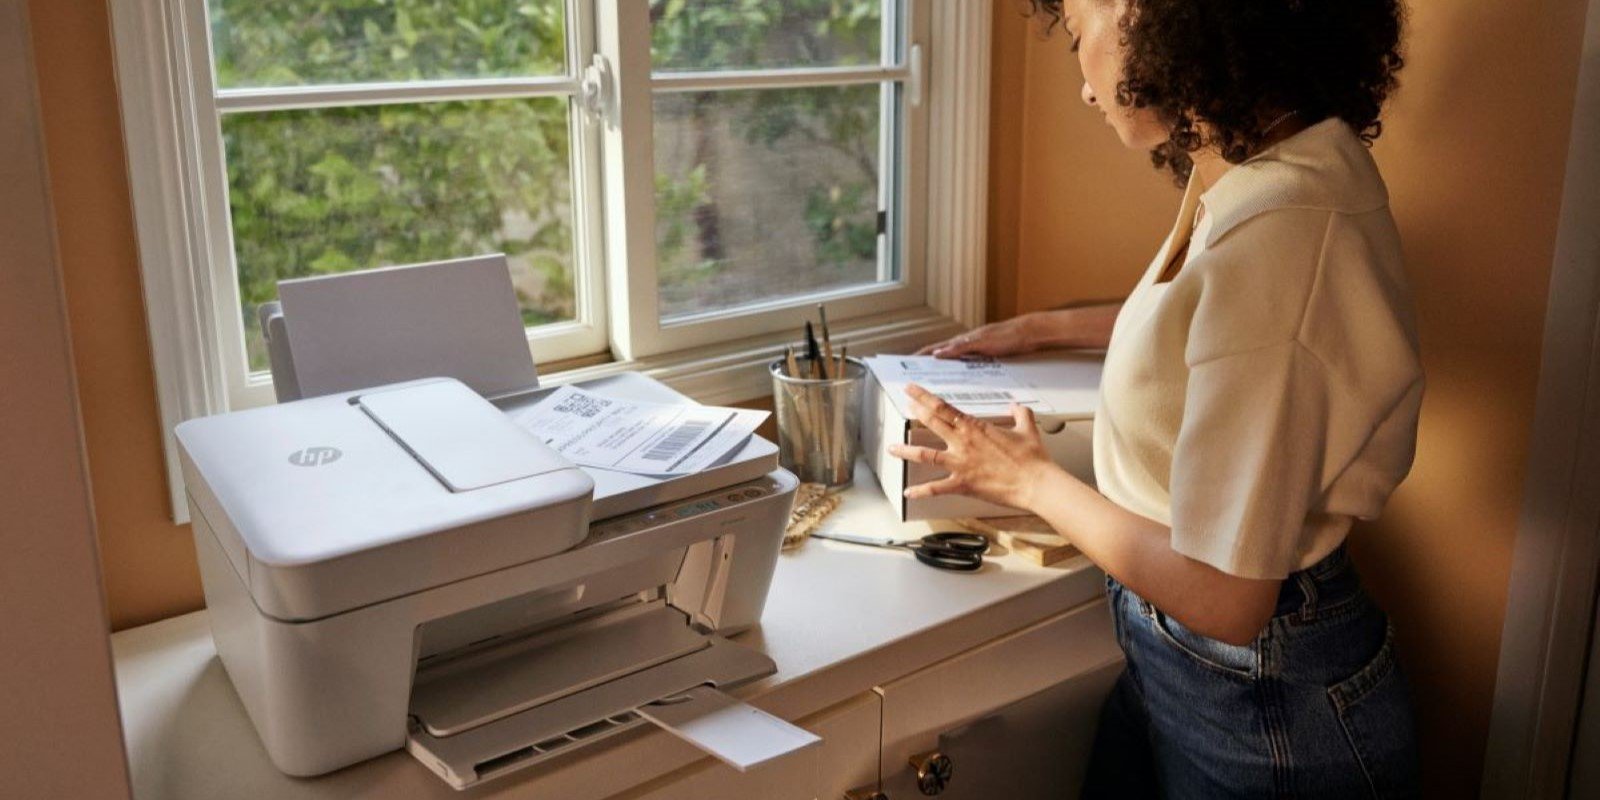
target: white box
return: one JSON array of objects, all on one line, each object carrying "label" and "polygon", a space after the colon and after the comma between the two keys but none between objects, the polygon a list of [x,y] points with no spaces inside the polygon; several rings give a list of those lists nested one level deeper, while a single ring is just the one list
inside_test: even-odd
[{"label": "white box", "polygon": [[[905,488],[945,477],[949,473],[933,465],[908,463],[887,453],[888,444],[899,443],[939,448],[944,445],[936,434],[903,415],[875,375],[869,378],[861,425],[862,451],[885,493],[903,521],[1011,516],[1026,512],[975,498],[954,495],[908,500],[902,495]],[[1086,482],[1093,483],[1092,431],[1103,361],[1101,354],[1072,351],[1048,351],[1002,360],[1053,411],[1036,415],[1046,446],[1055,462]]]}]

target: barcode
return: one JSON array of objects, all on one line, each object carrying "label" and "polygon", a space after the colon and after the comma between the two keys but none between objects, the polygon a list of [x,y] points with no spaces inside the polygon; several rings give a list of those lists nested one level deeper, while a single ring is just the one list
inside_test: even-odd
[{"label": "barcode", "polygon": [[675,455],[696,438],[711,423],[705,419],[684,423],[660,440],[648,451],[643,455],[643,460],[650,461],[664,461]]},{"label": "barcode", "polygon": [[993,402],[1008,401],[1015,398],[1009,391],[995,391],[940,392],[939,396],[949,402]]}]

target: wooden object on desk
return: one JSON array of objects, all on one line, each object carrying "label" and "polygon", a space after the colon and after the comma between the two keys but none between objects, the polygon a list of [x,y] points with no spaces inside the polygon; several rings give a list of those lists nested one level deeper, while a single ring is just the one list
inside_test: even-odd
[{"label": "wooden object on desk", "polygon": [[1041,518],[1031,515],[1009,517],[955,520],[958,525],[989,537],[1021,556],[1041,566],[1049,566],[1079,554],[1078,550]]},{"label": "wooden object on desk", "polygon": [[827,487],[819,483],[801,483],[797,489],[789,522],[782,541],[782,550],[788,550],[801,544],[840,503],[839,495],[827,492]]}]

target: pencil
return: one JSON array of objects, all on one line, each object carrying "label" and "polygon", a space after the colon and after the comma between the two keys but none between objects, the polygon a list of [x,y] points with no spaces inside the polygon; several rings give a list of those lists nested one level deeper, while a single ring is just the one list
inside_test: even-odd
[{"label": "pencil", "polygon": [[[785,397],[775,397],[775,402],[786,407],[793,416],[794,424],[792,429],[780,427],[780,436],[787,438],[798,468],[804,471],[811,459],[808,450],[809,444],[814,438],[812,431],[813,425],[809,418],[812,413],[805,385],[787,384],[779,387]],[[789,344],[785,351],[785,367],[788,377],[796,379],[802,378],[793,347]]]},{"label": "pencil", "polygon": [[[830,415],[832,419],[832,441],[828,458],[830,483],[844,483],[853,465],[844,461],[848,453],[847,439],[846,435],[848,408],[842,409],[830,406]],[[847,378],[843,361],[848,345],[843,343],[840,350],[840,362],[834,369],[834,378]],[[840,399],[836,393],[842,393],[846,399],[850,396],[850,387],[841,385],[830,392],[830,400],[837,405]]]},{"label": "pencil", "polygon": [[839,376],[833,364],[833,354],[826,314],[825,304],[819,303],[817,307],[820,319],[824,363],[823,378],[832,379]]}]

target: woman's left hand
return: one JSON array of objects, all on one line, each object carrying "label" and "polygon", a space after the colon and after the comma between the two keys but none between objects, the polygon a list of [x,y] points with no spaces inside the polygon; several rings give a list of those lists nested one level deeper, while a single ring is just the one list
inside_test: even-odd
[{"label": "woman's left hand", "polygon": [[890,454],[911,462],[935,465],[950,472],[948,477],[910,487],[904,492],[907,498],[920,498],[946,494],[964,494],[1026,510],[1033,503],[1033,488],[1048,470],[1058,469],[1046,451],[1031,410],[1014,402],[1011,407],[1015,427],[1005,428],[967,415],[913,383],[905,391],[912,402],[911,415],[946,442],[945,450],[901,444],[890,445]]}]

